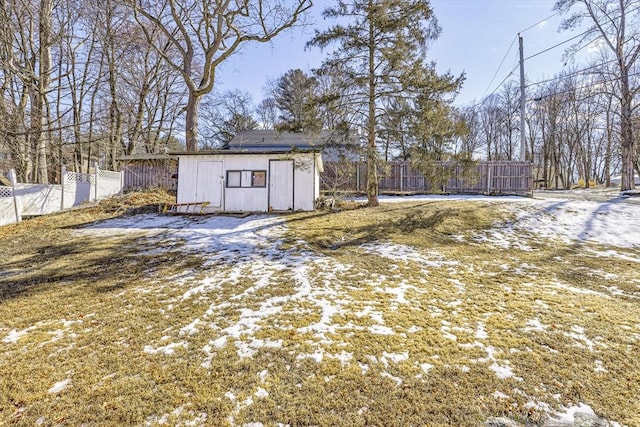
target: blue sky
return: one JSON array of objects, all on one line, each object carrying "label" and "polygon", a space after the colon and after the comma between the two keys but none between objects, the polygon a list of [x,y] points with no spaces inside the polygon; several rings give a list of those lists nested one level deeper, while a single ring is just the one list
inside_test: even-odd
[{"label": "blue sky", "polygon": [[[525,57],[535,54],[572,37],[576,32],[558,31],[562,17],[557,15],[545,20],[553,14],[554,0],[432,0],[431,3],[442,29],[441,37],[433,44],[428,60],[436,62],[438,70],[442,72],[449,70],[454,74],[466,73],[466,82],[456,101],[458,105],[470,104],[484,95],[492,92],[517,64],[518,46],[516,41],[490,86],[491,81],[507,51],[519,32],[536,24],[533,28],[523,32]],[[305,50],[305,44],[312,36],[314,26],[292,29],[270,44],[259,44],[248,46],[218,71],[216,86],[218,92],[237,88],[252,94],[256,104],[263,98],[265,85],[269,79],[275,79],[290,69],[299,68],[307,71],[320,65],[324,55],[319,49],[314,48]],[[563,52],[570,43],[525,61],[527,78],[534,82],[546,79],[572,64],[564,65]],[[333,1],[329,0],[315,0],[311,16],[318,28],[328,24],[321,17],[321,10]],[[585,65],[577,61],[575,66]],[[517,69],[514,78],[519,76]]]}]

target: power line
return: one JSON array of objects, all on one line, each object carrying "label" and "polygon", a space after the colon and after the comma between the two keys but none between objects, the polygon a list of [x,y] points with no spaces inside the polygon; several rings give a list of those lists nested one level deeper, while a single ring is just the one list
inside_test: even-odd
[{"label": "power line", "polygon": [[[619,80],[619,78],[615,78],[600,80],[596,81],[596,82],[576,87],[561,91],[559,91],[544,95],[540,97],[526,99],[526,101],[539,101],[545,98],[551,97],[568,93],[576,91],[576,92],[582,90],[601,85],[604,83],[614,82]],[[629,74],[629,77],[638,76],[640,75],[640,72],[639,72]]]},{"label": "power line", "polygon": [[499,65],[491,80],[487,86],[481,98],[485,98],[484,97],[494,81],[506,59],[517,39],[515,36],[510,45],[502,59],[502,60]]},{"label": "power line", "polygon": [[570,38],[563,41],[543,50],[531,55],[524,59],[526,61],[547,52],[558,47],[571,41],[579,37],[581,37],[587,34],[596,30],[596,29],[597,28],[593,27],[586,31]]},{"label": "power line", "polygon": [[616,59],[597,64],[589,67],[574,71],[574,72],[567,74],[558,75],[558,76],[526,85],[526,88],[532,87],[557,80],[565,79],[577,75],[582,74],[586,71],[616,62]]},{"label": "power line", "polygon": [[[516,36],[509,47],[498,68],[481,98],[481,101],[474,105],[480,106],[485,103],[487,98],[494,94],[507,79],[512,76],[517,67],[514,67],[494,90],[488,96],[486,93],[491,84],[495,79],[505,60],[512,48],[518,36]],[[586,35],[597,30],[597,26],[593,26],[585,31],[547,48],[523,59],[526,61],[545,53],[578,38]],[[520,31],[520,34],[529,30],[551,18],[561,13],[561,11],[557,11],[557,12]],[[574,73],[569,75],[561,76],[528,85],[527,87],[534,86],[547,82],[570,76],[577,73]],[[596,40],[592,40],[587,43],[576,50],[578,52],[595,41]],[[640,5],[634,9],[623,12],[626,14],[632,13],[637,10],[640,10]],[[580,71],[582,72],[597,66],[594,66]],[[600,65],[604,65],[613,61],[608,62]]]},{"label": "power line", "polygon": [[518,32],[521,34],[543,23],[561,13],[561,11],[557,11],[557,12],[547,17],[528,27]]},{"label": "power line", "polygon": [[[554,49],[575,39],[583,36],[598,29],[597,26],[593,26],[583,32],[564,41],[559,43],[525,58],[525,61],[532,58],[551,50]],[[640,5],[630,10],[624,11],[623,10],[622,14],[615,18],[610,19],[615,20],[620,18],[624,15],[628,15],[640,9]],[[582,49],[593,42],[593,40],[578,49],[578,51]],[[557,12],[557,14],[561,12]]]},{"label": "power line", "polygon": [[485,103],[501,86],[510,78],[519,66],[520,65],[516,65],[495,88],[490,94],[485,97],[484,95],[482,100],[479,105],[481,105]]}]

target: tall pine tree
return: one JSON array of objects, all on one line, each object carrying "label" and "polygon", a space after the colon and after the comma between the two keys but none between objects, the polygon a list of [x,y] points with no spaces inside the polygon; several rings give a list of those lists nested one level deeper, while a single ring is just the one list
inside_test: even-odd
[{"label": "tall pine tree", "polygon": [[316,93],[317,83],[315,78],[308,75],[300,69],[294,69],[288,71],[276,81],[273,91],[273,97],[280,112],[279,123],[275,126],[279,130],[293,132],[316,132],[321,130],[322,125],[320,121],[319,115],[316,103]]},{"label": "tall pine tree", "polygon": [[435,70],[435,64],[425,60],[430,42],[436,39],[441,31],[428,0],[337,0],[335,6],[327,8],[323,13],[324,17],[340,22],[321,32],[317,32],[309,44],[323,49],[336,44],[335,49],[323,63],[324,68],[338,67],[345,72],[345,82],[359,89],[350,92],[343,103],[360,106],[367,138],[367,195],[370,206],[378,206],[378,189],[377,166],[379,154],[377,147],[377,123],[384,110],[383,103],[391,98],[414,98],[421,94],[459,87],[463,77],[454,78],[450,75],[439,76]]}]

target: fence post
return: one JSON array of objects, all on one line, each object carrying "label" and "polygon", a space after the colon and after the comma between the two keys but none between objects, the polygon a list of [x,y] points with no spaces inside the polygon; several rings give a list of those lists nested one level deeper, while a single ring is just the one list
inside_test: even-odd
[{"label": "fence post", "polygon": [[99,167],[97,162],[94,162],[94,174],[95,172],[94,181],[94,201],[97,201],[98,199],[98,183],[99,171]]},{"label": "fence post", "polygon": [[404,165],[400,165],[400,192],[402,192],[404,187],[403,182],[404,184]]},{"label": "fence post", "polygon": [[65,165],[62,165],[61,170],[61,178],[60,182],[61,186],[61,204],[60,209],[64,211],[65,201],[65,186],[67,170]]},{"label": "fence post", "polygon": [[487,194],[489,194],[490,195],[492,190],[491,186],[492,182],[492,166],[491,162],[488,162],[487,165]]},{"label": "fence post", "polygon": [[17,177],[16,173],[14,169],[10,169],[9,173],[8,174],[8,178],[11,183],[12,192],[13,196],[14,208],[16,223],[22,222],[21,221],[21,216],[19,212],[18,202],[16,192]]}]

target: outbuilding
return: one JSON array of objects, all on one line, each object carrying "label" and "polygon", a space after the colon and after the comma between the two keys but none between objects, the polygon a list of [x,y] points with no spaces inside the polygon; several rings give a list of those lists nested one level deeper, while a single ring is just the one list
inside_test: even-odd
[{"label": "outbuilding", "polygon": [[203,212],[230,212],[311,211],[315,209],[315,203],[320,194],[320,173],[324,170],[319,148],[256,151],[236,150],[215,150],[173,153],[178,159],[177,210],[187,211],[189,205],[200,204]]}]

